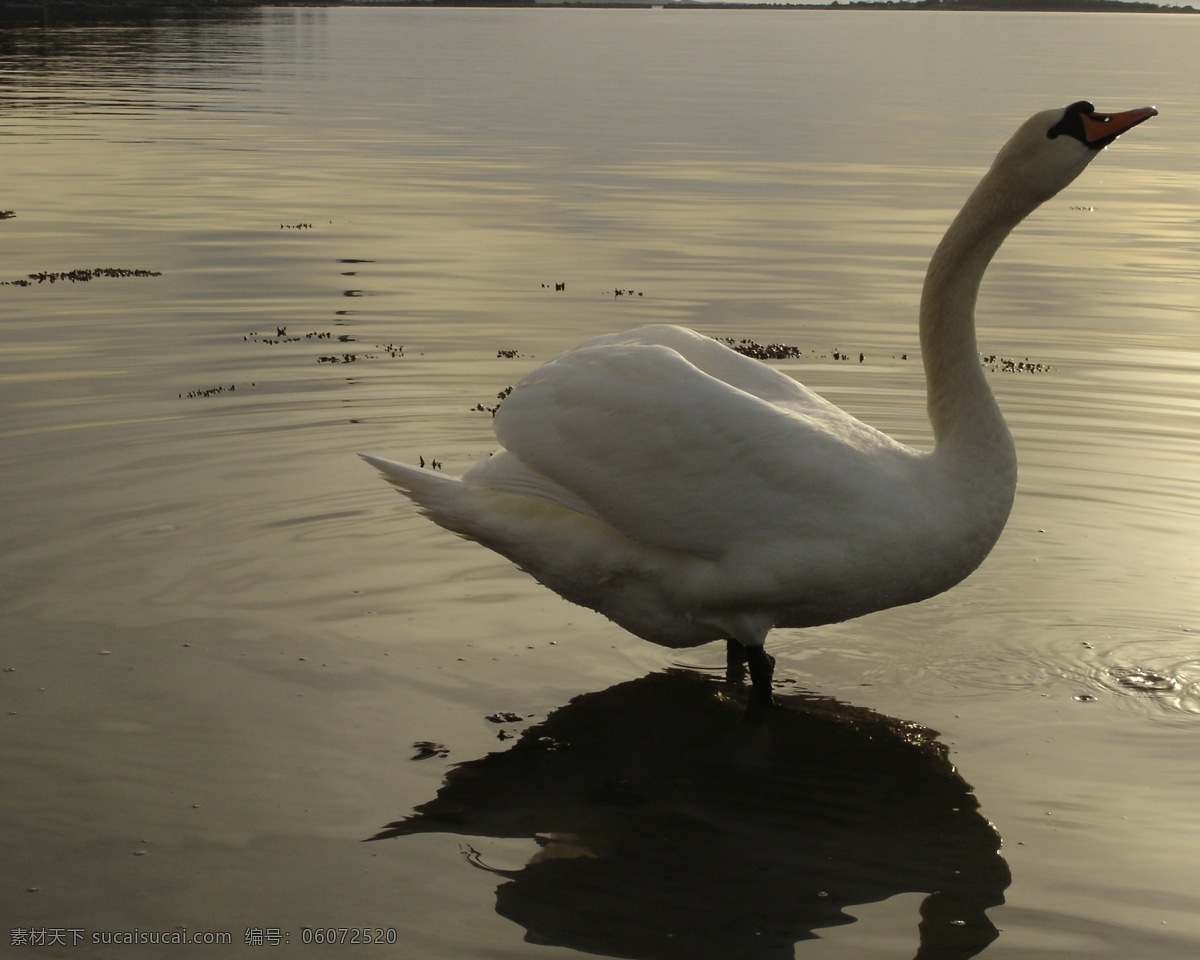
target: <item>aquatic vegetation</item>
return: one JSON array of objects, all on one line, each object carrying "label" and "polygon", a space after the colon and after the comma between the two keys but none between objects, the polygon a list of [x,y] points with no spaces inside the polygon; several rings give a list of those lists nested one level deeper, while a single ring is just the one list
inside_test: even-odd
[{"label": "aquatic vegetation", "polygon": [[94,279],[106,278],[153,277],[163,276],[160,270],[136,269],[107,267],[105,268],[75,269],[66,271],[43,271],[28,274],[25,278],[8,281],[0,281],[0,285],[27,287],[45,283],[53,284],[60,281],[73,283],[88,282]]}]

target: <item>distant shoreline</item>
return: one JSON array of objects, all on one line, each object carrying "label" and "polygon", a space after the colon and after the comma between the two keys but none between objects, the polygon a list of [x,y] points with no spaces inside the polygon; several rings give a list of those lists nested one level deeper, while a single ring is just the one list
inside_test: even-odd
[{"label": "distant shoreline", "polygon": [[633,8],[708,9],[878,10],[899,11],[903,10],[1022,12],[1121,12],[1144,13],[1199,13],[1200,9],[1190,6],[1175,6],[1135,0],[847,0],[818,3],[771,2],[755,0],[724,2],[716,0],[577,0],[252,0],[247,6],[298,7],[533,7],[611,9]]},{"label": "distant shoreline", "polygon": [[1174,6],[1136,0],[845,0],[826,3],[758,2],[721,2],[713,0],[568,0],[260,0],[249,5],[284,7],[296,6],[315,7],[533,7],[611,9],[640,8],[686,9],[849,10],[920,10],[944,12],[981,11],[1004,12],[1119,12],[1142,13],[1199,13],[1200,9],[1190,6]]},{"label": "distant shoreline", "polygon": [[1192,6],[1170,6],[1138,0],[844,0],[815,4],[746,0],[742,2],[714,2],[710,0],[584,0],[575,3],[570,0],[180,0],[164,3],[159,0],[0,0],[0,24],[11,26],[63,26],[85,24],[147,23],[162,20],[217,19],[233,17],[266,7],[344,8],[349,7],[475,8],[620,9],[730,10],[768,10],[994,12],[1028,12],[1197,14],[1200,10]]}]

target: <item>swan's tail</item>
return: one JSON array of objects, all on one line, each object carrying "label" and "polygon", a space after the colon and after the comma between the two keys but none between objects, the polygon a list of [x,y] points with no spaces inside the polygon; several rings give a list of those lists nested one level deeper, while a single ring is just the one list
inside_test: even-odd
[{"label": "swan's tail", "polygon": [[421,512],[442,526],[457,530],[456,520],[459,512],[456,508],[456,502],[463,484],[459,478],[440,474],[430,470],[360,453],[361,458],[380,472],[383,477],[416,504]]}]

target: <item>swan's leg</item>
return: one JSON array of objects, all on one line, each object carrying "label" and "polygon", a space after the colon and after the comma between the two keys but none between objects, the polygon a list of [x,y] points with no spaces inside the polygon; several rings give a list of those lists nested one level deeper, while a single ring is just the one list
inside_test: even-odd
[{"label": "swan's leg", "polygon": [[745,680],[747,659],[745,647],[738,641],[731,639],[726,640],[727,647],[726,682],[730,684],[740,684]]},{"label": "swan's leg", "polygon": [[772,683],[775,658],[766,653],[764,646],[760,643],[745,643],[732,639],[727,639],[727,652],[726,681],[732,684],[744,681],[748,665],[752,686],[757,697],[764,702],[772,702]]},{"label": "swan's leg", "polygon": [[753,688],[758,698],[765,702],[771,702],[773,697],[772,690],[772,682],[775,658],[766,653],[765,649],[762,645],[744,646],[745,659],[748,665]]}]

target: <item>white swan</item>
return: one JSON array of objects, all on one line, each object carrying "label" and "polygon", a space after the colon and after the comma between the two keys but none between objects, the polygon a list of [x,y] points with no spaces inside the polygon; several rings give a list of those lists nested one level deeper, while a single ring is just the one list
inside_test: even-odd
[{"label": "white swan", "polygon": [[931,597],[958,583],[980,564],[1000,536],[1013,502],[1017,469],[1013,442],[982,372],[975,340],[974,305],[984,270],[1006,236],[1024,217],[1071,182],[1107,143],[1157,112],[1152,106],[1107,116],[1080,102],[1033,116],[1005,145],[946,233],[929,264],[920,307],[920,337],[935,448],[927,453],[899,444],[776,370],[690,330],[661,324],[594,339],[566,352],[525,376],[496,413],[495,430],[503,449],[458,478],[364,455],[434,522],[503,555],[566,599],[598,611],[639,637],[670,647],[688,647],[722,639],[748,663],[755,692],[769,701],[774,660],[763,649],[769,629],[830,623]]}]

